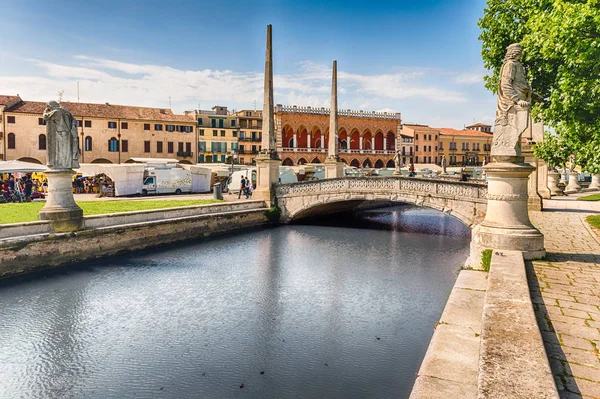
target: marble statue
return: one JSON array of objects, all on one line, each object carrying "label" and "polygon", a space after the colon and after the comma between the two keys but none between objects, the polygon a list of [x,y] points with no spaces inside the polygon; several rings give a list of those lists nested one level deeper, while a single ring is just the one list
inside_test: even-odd
[{"label": "marble statue", "polygon": [[442,174],[447,174],[447,163],[445,155],[442,155],[441,163],[442,169]]},{"label": "marble statue", "polygon": [[48,143],[47,152],[47,164],[49,169],[60,170],[65,170],[75,168],[79,168],[79,161],[80,153],[78,135],[76,122],[71,113],[62,107],[55,101],[50,101],[43,113],[43,117],[47,124],[47,139]]},{"label": "marble statue", "polygon": [[493,142],[491,156],[517,157],[521,156],[521,136],[528,126],[529,120],[529,110],[533,95],[533,91],[527,80],[526,72],[520,61],[522,53],[522,46],[518,43],[509,45],[500,73]]}]

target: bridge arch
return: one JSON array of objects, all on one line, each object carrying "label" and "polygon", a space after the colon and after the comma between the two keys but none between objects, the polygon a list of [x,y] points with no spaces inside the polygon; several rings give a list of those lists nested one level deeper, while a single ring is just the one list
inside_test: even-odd
[{"label": "bridge arch", "polygon": [[458,182],[420,178],[396,177],[351,177],[276,185],[275,194],[282,213],[282,221],[289,222],[299,218],[352,210],[365,201],[375,201],[383,203],[398,202],[431,208],[455,217],[470,228],[483,221],[487,207],[487,185],[479,183]]}]

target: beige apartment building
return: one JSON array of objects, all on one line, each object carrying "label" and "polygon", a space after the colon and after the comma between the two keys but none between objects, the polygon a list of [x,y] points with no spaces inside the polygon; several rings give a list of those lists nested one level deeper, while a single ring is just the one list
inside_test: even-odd
[{"label": "beige apartment building", "polygon": [[[194,143],[197,142],[196,121],[193,117],[173,114],[171,110],[166,109],[105,104],[75,103],[64,102],[61,105],[72,113],[77,122],[81,149],[81,163],[123,163],[132,162],[132,158],[163,158],[178,159],[180,163],[194,164]],[[42,115],[47,103],[20,100],[3,111],[3,123],[6,140],[4,141],[5,159],[10,160],[15,159],[44,164],[46,163],[46,126]]]},{"label": "beige apartment building", "polygon": [[478,166],[490,162],[490,154],[493,136],[491,133],[487,133],[475,130],[460,130],[449,128],[439,128],[440,135],[439,148],[440,163],[442,155],[446,157],[447,165],[452,166]]},{"label": "beige apartment building", "polygon": [[4,110],[11,107],[21,101],[22,101],[18,95],[14,96],[6,95],[0,95],[0,160],[6,160],[5,153],[6,155],[4,140],[5,142],[5,120],[3,114]]},{"label": "beige apartment building", "polygon": [[238,152],[238,138],[240,131],[237,115],[230,115],[227,107],[218,105],[209,110],[200,110],[186,111],[185,114],[192,117],[197,121],[198,137],[198,142],[197,146],[198,150],[198,163],[220,163],[231,162],[231,155]]},{"label": "beige apartment building", "polygon": [[260,151],[261,147],[262,133],[262,110],[242,110],[233,114],[238,118],[240,130],[238,139],[239,143],[238,152],[238,163],[249,165],[254,164],[256,157]]}]

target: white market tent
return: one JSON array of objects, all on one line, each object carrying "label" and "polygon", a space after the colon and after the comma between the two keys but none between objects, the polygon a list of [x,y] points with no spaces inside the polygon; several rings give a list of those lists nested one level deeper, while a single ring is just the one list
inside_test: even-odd
[{"label": "white market tent", "polygon": [[143,177],[145,165],[141,164],[81,164],[77,172],[80,173],[84,176],[94,176],[100,174],[104,174],[110,178],[113,182],[115,196],[121,196],[137,194],[141,194],[142,191]]},{"label": "white market tent", "polygon": [[15,173],[22,172],[20,173],[38,172],[42,172],[46,170],[48,166],[32,163],[15,160],[11,160],[9,161],[0,161],[0,173]]}]

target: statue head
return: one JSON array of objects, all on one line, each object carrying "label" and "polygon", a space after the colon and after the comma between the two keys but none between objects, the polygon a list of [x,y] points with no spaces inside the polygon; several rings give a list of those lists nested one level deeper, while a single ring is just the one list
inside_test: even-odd
[{"label": "statue head", "polygon": [[54,110],[60,108],[60,104],[58,102],[54,101],[49,101],[47,105],[47,108],[51,110]]},{"label": "statue head", "polygon": [[512,60],[514,60],[519,61],[523,51],[522,47],[519,43],[515,43],[510,45],[507,47],[507,52],[505,57],[505,61]]}]

